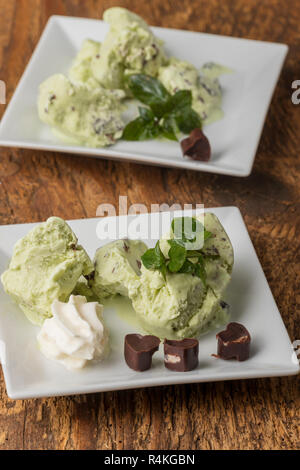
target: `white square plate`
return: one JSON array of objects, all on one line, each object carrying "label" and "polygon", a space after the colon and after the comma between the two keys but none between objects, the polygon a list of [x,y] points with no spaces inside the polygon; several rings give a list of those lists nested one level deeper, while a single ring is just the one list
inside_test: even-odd
[{"label": "white square plate", "polygon": [[[199,360],[199,367],[193,371],[184,373],[175,373],[164,368],[162,346],[153,359],[153,366],[149,371],[138,373],[128,368],[124,360],[123,352],[124,336],[135,331],[133,327],[121,320],[112,307],[104,310],[104,316],[111,335],[111,354],[103,363],[90,365],[80,372],[69,372],[62,366],[46,359],[37,349],[36,338],[39,328],[31,324],[0,286],[0,335],[2,347],[2,364],[8,395],[14,399],[77,394],[173,384],[214,381],[259,377],[292,375],[299,372],[299,365],[280,315],[255,252],[239,210],[233,207],[208,209],[217,215],[224,226],[232,242],[235,254],[235,264],[232,279],[226,300],[231,304],[232,320],[243,323],[249,330],[252,337],[251,356],[246,362],[226,361],[214,358],[210,355],[216,352],[217,343],[214,331],[200,337]],[[30,230],[35,224],[0,226],[0,272],[6,270],[15,242]],[[96,235],[96,229],[99,219],[86,219],[69,222],[81,242],[92,258],[98,247],[108,242],[100,242]],[[149,225],[161,235],[170,229],[170,218],[181,213],[157,213],[117,218],[118,223],[136,222],[143,232]],[[154,246],[155,240],[146,240],[149,246]]]},{"label": "white square plate", "polygon": [[134,161],[140,163],[180,168],[239,176],[248,176],[251,172],[255,155],[272,95],[288,50],[286,45],[207,34],[163,28],[153,28],[155,34],[164,40],[167,53],[188,61],[199,67],[209,60],[226,65],[234,70],[234,74],[220,77],[224,92],[223,108],[226,116],[221,120],[203,129],[210,140],[213,151],[212,160],[207,163],[194,161],[182,156],[178,143],[167,141],[128,142],[122,141],[109,148],[99,149],[75,146],[60,142],[52,133],[50,129],[39,120],[36,105],[39,84],[51,75],[61,72],[66,74],[83,40],[88,37],[102,42],[109,28],[103,21],[59,16],[53,16],[49,21],[37,47],[2,120],[0,127],[0,145],[85,155],[102,158]]}]

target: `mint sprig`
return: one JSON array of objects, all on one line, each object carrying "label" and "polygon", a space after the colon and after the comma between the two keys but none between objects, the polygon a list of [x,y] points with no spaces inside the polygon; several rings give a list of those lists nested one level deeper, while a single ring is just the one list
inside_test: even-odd
[{"label": "mint sprig", "polygon": [[179,272],[186,260],[187,254],[186,248],[182,245],[178,243],[174,240],[169,240],[168,242],[170,245],[170,249],[168,253],[169,258],[169,262],[167,266],[170,272],[174,273],[175,272]]},{"label": "mint sprig", "polygon": [[161,117],[168,111],[170,102],[170,98],[171,96],[167,90],[161,82],[153,77],[145,74],[133,74],[128,77],[128,85],[134,97],[140,101],[144,104],[148,105],[155,115],[157,117]]},{"label": "mint sprig", "polygon": [[[192,217],[185,217],[181,218],[173,219],[171,228],[174,234],[181,234],[176,238],[168,240],[170,247],[167,258],[161,251],[159,242],[157,242],[156,247],[148,250],[142,257],[142,261],[146,269],[155,270],[159,270],[163,275],[165,279],[168,271],[171,273],[186,273],[200,278],[204,286],[206,286],[206,278],[205,263],[206,253],[203,251],[204,243],[212,236],[211,232],[206,231],[203,225],[196,219]],[[200,236],[203,237],[203,243],[200,249],[190,250],[186,247],[187,243],[196,239]]]},{"label": "mint sprig", "polygon": [[203,224],[200,221],[193,217],[182,217],[178,218],[174,218],[172,222],[171,228],[173,233],[176,240],[181,240],[184,244],[189,245],[194,243],[197,246],[202,243],[202,247],[206,240],[210,238],[212,234],[204,228]]},{"label": "mint sprig", "polygon": [[185,134],[190,133],[193,129],[202,127],[201,119],[198,114],[192,108],[192,94],[190,90],[179,90],[172,96],[160,81],[153,77],[143,74],[134,74],[128,77],[127,82],[128,86],[134,97],[149,107],[147,108],[139,108],[140,117],[130,122],[124,129],[122,138],[125,140],[146,140],[151,138],[162,137],[172,140],[178,141],[177,133],[181,132]]},{"label": "mint sprig", "polygon": [[124,129],[122,139],[129,141],[140,141],[144,140],[153,139],[159,136],[161,132],[160,131],[157,120],[151,110],[146,108],[140,107],[139,110],[140,116],[134,120],[129,123]]},{"label": "mint sprig", "polygon": [[151,249],[147,250],[141,258],[142,262],[145,267],[146,268],[150,270],[159,270],[163,275],[165,279],[166,277],[166,261],[164,256],[160,248],[160,246],[159,241],[158,241],[155,247]]}]

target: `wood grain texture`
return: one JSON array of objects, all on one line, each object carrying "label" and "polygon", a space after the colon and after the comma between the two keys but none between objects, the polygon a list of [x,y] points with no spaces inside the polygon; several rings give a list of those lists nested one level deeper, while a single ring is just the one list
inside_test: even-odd
[{"label": "wood grain texture", "polygon": [[[292,81],[300,78],[299,58],[300,52],[300,6],[293,0],[209,0],[151,0],[102,0],[0,0],[0,78],[7,83],[8,100],[12,95],[49,16],[59,14],[98,18],[109,6],[125,6],[142,15],[150,24],[285,43],[289,44],[290,51],[270,108],[252,175],[246,179],[91,159],[60,154],[13,149],[0,149],[0,224],[7,224],[40,221],[52,215],[68,218],[94,217],[99,203],[117,203],[119,194],[128,196],[129,204],[144,202],[149,208],[152,203],[203,203],[207,206],[237,205],[242,211],[259,257],[292,340],[300,338],[299,325],[300,296],[299,292],[300,230],[300,162],[299,158],[300,106],[293,105],[290,98]],[[74,397],[18,401],[8,400],[1,372],[0,393],[0,449],[294,449],[299,448],[299,377],[268,379],[154,388]],[[6,107],[0,106],[1,115]]]}]

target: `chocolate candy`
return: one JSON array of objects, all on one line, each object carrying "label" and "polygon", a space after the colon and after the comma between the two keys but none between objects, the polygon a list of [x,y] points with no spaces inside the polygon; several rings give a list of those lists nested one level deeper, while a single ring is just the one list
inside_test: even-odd
[{"label": "chocolate candy", "polygon": [[197,128],[191,132],[189,137],[181,141],[181,145],[183,153],[183,155],[189,156],[191,158],[195,160],[204,161],[209,161],[211,154],[211,149],[210,144],[207,138],[203,133],[201,129]]},{"label": "chocolate candy", "polygon": [[199,343],[197,339],[191,339],[187,338],[180,341],[178,340],[169,340],[165,339],[164,343],[165,367],[171,370],[179,372],[184,372],[193,370],[198,365]]},{"label": "chocolate candy", "polygon": [[147,370],[151,367],[152,361],[152,356],[159,348],[160,343],[160,339],[157,337],[149,335],[143,336],[139,334],[130,334],[125,337],[124,351],[125,359],[128,366],[132,369],[136,371],[141,372]]},{"label": "chocolate candy", "polygon": [[215,357],[226,359],[235,359],[239,361],[243,361],[249,359],[251,338],[247,329],[241,324],[234,322],[228,324],[226,330],[222,331],[215,336],[218,340],[218,353]]}]

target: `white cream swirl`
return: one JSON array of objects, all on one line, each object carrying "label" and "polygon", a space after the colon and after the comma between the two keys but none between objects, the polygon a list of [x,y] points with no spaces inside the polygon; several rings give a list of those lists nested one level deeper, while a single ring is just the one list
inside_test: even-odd
[{"label": "white cream swirl", "polygon": [[82,369],[89,361],[96,360],[101,361],[106,355],[109,348],[109,336],[103,322],[103,306],[96,302],[87,302],[86,298],[82,296],[71,296],[68,303],[65,303],[55,300],[51,306],[53,317],[45,321],[38,335],[38,342],[41,352],[48,358],[62,363],[66,368],[71,370]]}]

